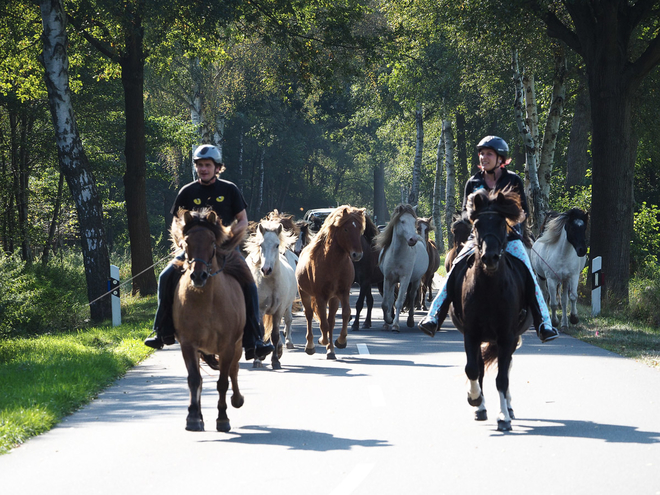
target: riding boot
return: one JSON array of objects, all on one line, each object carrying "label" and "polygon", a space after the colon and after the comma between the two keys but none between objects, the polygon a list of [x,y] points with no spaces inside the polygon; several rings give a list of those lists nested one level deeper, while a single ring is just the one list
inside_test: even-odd
[{"label": "riding boot", "polygon": [[456,281],[456,273],[461,272],[461,268],[457,265],[466,263],[466,257],[463,256],[455,262],[449,273],[444,287],[435,298],[427,315],[418,325],[421,330],[429,336],[433,337],[446,317],[448,313],[453,300],[455,291],[454,288]]},{"label": "riding boot", "polygon": [[263,343],[264,329],[260,320],[258,292],[256,284],[253,282],[243,285],[243,290],[246,306],[246,323],[243,335],[243,346],[245,349],[245,356],[247,360],[251,360],[256,357],[261,360],[265,359],[275,348],[272,344]]},{"label": "riding boot", "polygon": [[158,305],[154,321],[153,330],[152,335],[156,334],[145,339],[144,344],[155,349],[160,349],[165,345],[171,345],[175,343],[175,332],[172,311],[174,291],[181,276],[179,271],[171,262],[161,273],[159,277],[158,291],[157,295],[158,299]]}]

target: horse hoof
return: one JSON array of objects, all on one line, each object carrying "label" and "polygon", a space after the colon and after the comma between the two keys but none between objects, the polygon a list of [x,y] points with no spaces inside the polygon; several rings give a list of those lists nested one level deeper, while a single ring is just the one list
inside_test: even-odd
[{"label": "horse hoof", "polygon": [[336,356],[334,352],[328,352],[326,356],[327,360],[336,360]]},{"label": "horse hoof", "polygon": [[186,424],[186,428],[184,428],[188,431],[204,431],[204,424],[203,420],[197,419],[188,419]]},{"label": "horse hoof", "polygon": [[567,333],[568,329],[568,326],[561,326],[559,330],[562,333]]},{"label": "horse hoof", "polygon": [[569,318],[570,323],[574,325],[578,323],[579,321],[579,319],[577,315],[575,315],[571,314]]},{"label": "horse hoof", "polygon": [[238,394],[234,394],[231,398],[231,403],[233,407],[238,409],[244,405],[244,398],[242,395]]},{"label": "horse hoof", "polygon": [[396,333],[400,333],[400,330],[398,326],[393,326],[391,330],[392,332]]},{"label": "horse hoof", "polygon": [[475,413],[475,420],[478,421],[485,421],[488,419],[487,416],[487,410],[477,410]]},{"label": "horse hoof", "polygon": [[295,347],[293,343],[291,342],[287,342],[286,344],[286,348],[289,349],[294,349]]},{"label": "horse hoof", "polygon": [[370,329],[371,327],[371,323],[369,322],[364,322],[362,326],[362,329]]},{"label": "horse hoof", "polygon": [[510,419],[515,419],[514,412],[512,408],[508,408],[508,413],[510,417]]},{"label": "horse hoof", "polygon": [[469,405],[474,406],[472,407],[477,407],[481,405],[483,401],[483,394],[480,394],[477,398],[473,399],[471,398],[469,394],[468,395],[468,401]]},{"label": "horse hoof", "polygon": [[339,348],[340,349],[345,349],[347,346],[347,342],[344,342],[343,344],[338,340],[336,340],[335,343],[335,347]]},{"label": "horse hoof", "polygon": [[500,420],[499,419],[497,423],[498,425],[497,431],[510,431],[512,430],[511,421]]},{"label": "horse hoof", "polygon": [[272,369],[275,370],[281,370],[282,368],[280,361],[278,359],[277,361],[273,360],[271,363]]},{"label": "horse hoof", "polygon": [[384,330],[388,330],[390,329],[390,325],[386,323],[385,322],[383,326]]},{"label": "horse hoof", "polygon": [[316,352],[315,347],[307,348],[306,346],[305,350],[306,354],[310,355],[314,355]]},{"label": "horse hoof", "polygon": [[217,431],[222,432],[229,432],[231,428],[229,420],[222,420],[218,419],[216,422],[216,427]]},{"label": "horse hoof", "polygon": [[257,359],[254,359],[252,368],[255,369],[263,368],[263,364],[261,360]]}]

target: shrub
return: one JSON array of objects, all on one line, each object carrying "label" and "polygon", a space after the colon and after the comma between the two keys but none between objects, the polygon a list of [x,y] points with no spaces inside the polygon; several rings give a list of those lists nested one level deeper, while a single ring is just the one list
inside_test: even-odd
[{"label": "shrub", "polygon": [[644,323],[656,327],[660,326],[660,269],[647,266],[646,270],[630,280],[629,291],[629,309],[631,317]]}]

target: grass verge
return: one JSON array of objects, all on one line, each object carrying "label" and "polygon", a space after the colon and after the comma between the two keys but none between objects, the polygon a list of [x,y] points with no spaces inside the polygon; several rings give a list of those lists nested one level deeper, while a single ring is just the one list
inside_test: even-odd
[{"label": "grass verge", "polygon": [[49,430],[62,419],[93,399],[104,389],[154,351],[143,345],[143,340],[151,332],[150,323],[155,307],[155,296],[130,300],[123,310],[123,324],[117,327],[103,326],[34,337],[17,338],[0,341],[0,455],[30,438]]}]

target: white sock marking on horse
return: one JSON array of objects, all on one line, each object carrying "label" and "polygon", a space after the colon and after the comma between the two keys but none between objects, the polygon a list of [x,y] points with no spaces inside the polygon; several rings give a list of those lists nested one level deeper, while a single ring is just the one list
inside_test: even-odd
[{"label": "white sock marking on horse", "polygon": [[338,486],[331,493],[331,495],[351,495],[368,476],[375,466],[375,463],[369,463],[367,464],[358,464]]},{"label": "white sock marking on horse", "polygon": [[370,353],[366,344],[360,344],[357,344],[358,353],[361,355],[370,355]]}]

